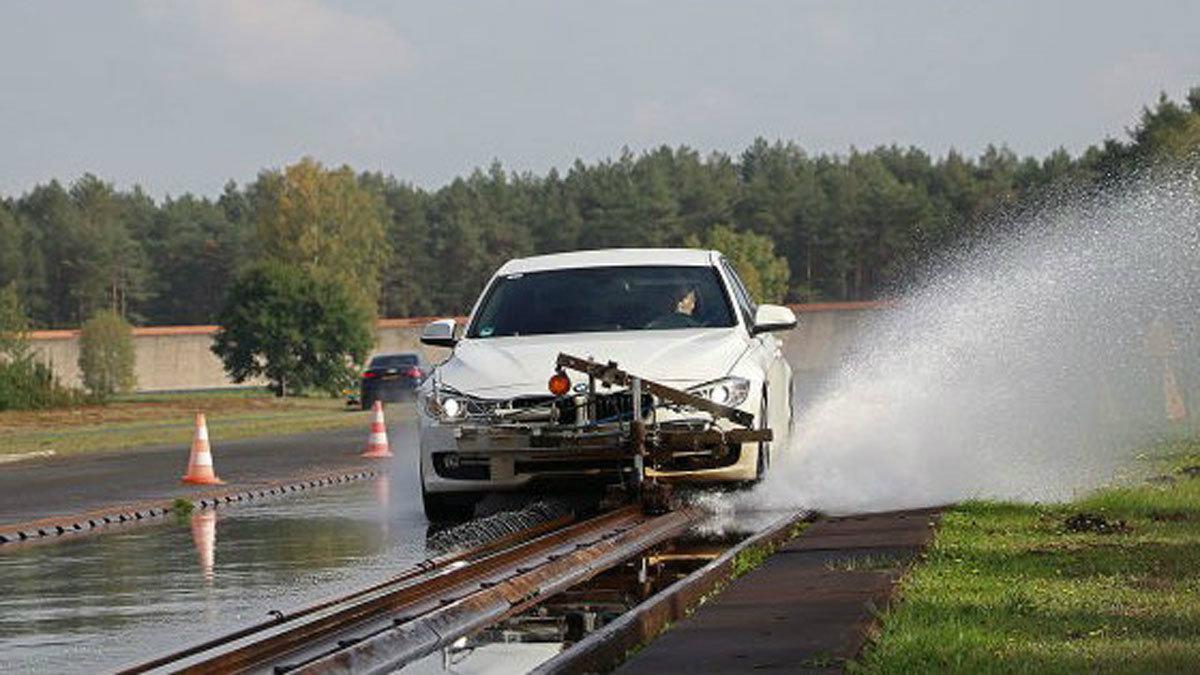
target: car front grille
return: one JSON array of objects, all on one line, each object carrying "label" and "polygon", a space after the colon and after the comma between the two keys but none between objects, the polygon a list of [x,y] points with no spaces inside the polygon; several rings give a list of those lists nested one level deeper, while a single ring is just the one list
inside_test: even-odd
[{"label": "car front grille", "polygon": [[[595,401],[595,410],[593,422],[605,423],[631,420],[633,408],[632,397],[627,391],[610,394],[599,394]],[[559,418],[563,420],[574,420],[577,404],[570,398],[563,398],[555,401],[554,405],[559,408]],[[651,398],[647,396],[642,399],[643,417],[651,412],[652,405]]]},{"label": "car front grille", "polygon": [[[557,411],[555,417],[561,422],[571,424],[576,418],[577,404],[572,396],[556,398],[551,396],[524,396],[506,400],[472,398],[460,398],[466,406],[466,417],[470,419],[519,422],[526,421],[548,421],[551,409]],[[595,408],[592,421],[598,423],[609,423],[629,420],[632,416],[632,396],[626,391],[599,395],[595,398]],[[643,415],[648,415],[653,407],[651,397],[647,396],[643,400]]]}]

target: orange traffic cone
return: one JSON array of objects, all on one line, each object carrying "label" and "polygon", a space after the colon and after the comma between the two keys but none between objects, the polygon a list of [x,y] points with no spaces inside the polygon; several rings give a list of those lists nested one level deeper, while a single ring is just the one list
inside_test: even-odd
[{"label": "orange traffic cone", "polygon": [[203,485],[211,485],[224,483],[214,473],[212,457],[209,442],[205,414],[197,413],[195,423],[195,429],[189,462],[186,475],[182,479],[184,483]]},{"label": "orange traffic cone", "polygon": [[372,409],[372,419],[369,439],[365,451],[361,456],[367,458],[389,458],[393,456],[389,448],[382,404],[379,400],[375,400]]}]

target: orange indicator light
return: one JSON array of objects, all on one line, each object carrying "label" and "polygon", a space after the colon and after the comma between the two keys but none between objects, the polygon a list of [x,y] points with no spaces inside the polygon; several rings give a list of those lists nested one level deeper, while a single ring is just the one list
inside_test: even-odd
[{"label": "orange indicator light", "polygon": [[566,374],[559,372],[553,375],[549,380],[548,385],[549,391],[556,396],[562,396],[569,392],[570,386],[570,380]]}]

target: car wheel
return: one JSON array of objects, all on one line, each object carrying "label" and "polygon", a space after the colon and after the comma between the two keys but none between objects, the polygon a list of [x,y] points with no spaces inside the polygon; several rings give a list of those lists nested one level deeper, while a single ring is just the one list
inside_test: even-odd
[{"label": "car wheel", "polygon": [[[765,441],[758,442],[758,452],[755,481],[756,483],[762,480],[768,472],[770,465],[770,443]],[[766,389],[764,388],[760,401],[759,422],[760,420],[759,429],[770,429],[768,415],[768,397]]]},{"label": "car wheel", "polygon": [[795,386],[794,375],[789,378],[788,391],[788,423],[787,427],[788,431],[787,441],[788,445],[784,447],[791,447],[792,440],[795,438],[795,411],[796,407],[795,400]]}]

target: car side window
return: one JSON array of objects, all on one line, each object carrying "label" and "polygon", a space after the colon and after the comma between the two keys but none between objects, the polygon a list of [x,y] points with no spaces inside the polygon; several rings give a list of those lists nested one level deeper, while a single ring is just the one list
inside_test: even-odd
[{"label": "car side window", "polygon": [[721,258],[720,263],[727,276],[730,280],[734,291],[734,295],[739,308],[745,318],[747,327],[753,326],[753,323],[756,307],[744,285],[732,267],[725,258]]}]

